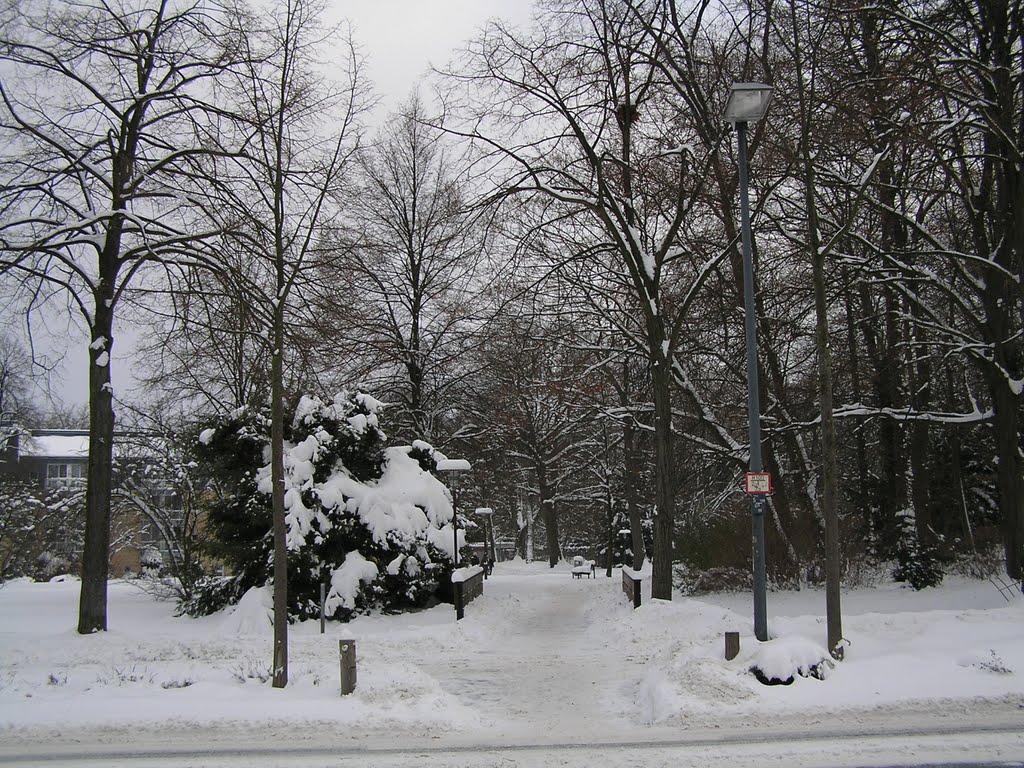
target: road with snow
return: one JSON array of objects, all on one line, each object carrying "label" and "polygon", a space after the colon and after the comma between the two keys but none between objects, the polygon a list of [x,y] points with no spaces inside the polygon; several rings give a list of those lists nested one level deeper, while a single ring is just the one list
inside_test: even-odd
[{"label": "road with snow", "polygon": [[0,765],[32,766],[107,766],[111,768],[169,768],[173,766],[220,768],[257,765],[269,768],[373,767],[386,768],[487,768],[498,766],[513,768],[593,768],[597,766],[642,765],[646,768],[762,768],[766,765],[790,768],[851,768],[855,766],[971,768],[1019,768],[1024,765],[1018,727],[1005,726],[945,733],[895,731],[886,735],[874,731],[848,732],[839,737],[834,734],[785,733],[701,735],[669,741],[513,744],[439,744],[416,746],[355,746],[348,740],[282,747],[272,740],[226,744],[214,739],[209,744],[183,733],[178,745],[141,743],[119,748],[93,744],[35,751],[33,755],[0,755]]}]

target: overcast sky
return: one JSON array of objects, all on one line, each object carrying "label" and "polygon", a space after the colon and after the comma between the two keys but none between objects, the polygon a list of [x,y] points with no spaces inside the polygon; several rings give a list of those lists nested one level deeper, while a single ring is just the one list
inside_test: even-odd
[{"label": "overcast sky", "polygon": [[[489,19],[498,17],[520,26],[528,26],[533,0],[328,0],[328,22],[332,24],[346,19],[351,23],[355,38],[367,59],[368,73],[381,100],[374,117],[379,120],[398,107],[411,92],[419,78],[432,66],[443,67],[455,52]],[[36,339],[64,356],[58,380],[52,381],[56,396],[70,402],[88,403],[86,338],[60,334],[58,338]],[[132,401],[130,390],[136,383],[131,375],[133,338],[130,329],[121,324],[116,330],[113,372],[113,385],[118,396],[126,396]]]},{"label": "overcast sky", "polygon": [[528,25],[533,0],[328,0],[332,17],[338,20],[347,19],[351,22],[357,42],[363,46],[368,59],[369,75],[382,97],[382,104],[388,111],[398,106],[410,92],[416,81],[431,65],[441,67],[448,62],[453,51],[459,48],[489,19],[499,17],[521,26]]}]

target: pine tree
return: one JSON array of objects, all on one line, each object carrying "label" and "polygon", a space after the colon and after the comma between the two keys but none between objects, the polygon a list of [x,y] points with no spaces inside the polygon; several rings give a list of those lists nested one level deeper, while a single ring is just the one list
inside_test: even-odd
[{"label": "pine tree", "polygon": [[[304,620],[320,615],[320,584],[327,586],[325,614],[341,621],[368,609],[397,610],[426,605],[451,572],[451,552],[444,547],[451,538],[452,505],[443,484],[430,474],[441,455],[425,442],[389,449],[377,418],[382,404],[366,394],[343,392],[328,402],[316,397],[303,397],[285,431],[285,459],[289,616]],[[209,599],[197,613],[213,609],[273,580],[273,549],[268,414],[241,409],[201,436],[207,455],[234,489],[210,510],[209,527],[215,541],[213,551],[234,573],[230,581],[206,592]]]}]

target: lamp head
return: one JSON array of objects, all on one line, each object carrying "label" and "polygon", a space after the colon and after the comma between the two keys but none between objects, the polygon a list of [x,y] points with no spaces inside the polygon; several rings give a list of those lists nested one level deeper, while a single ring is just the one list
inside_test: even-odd
[{"label": "lamp head", "polygon": [[469,461],[464,459],[441,459],[436,462],[436,467],[437,471],[445,475],[452,487],[456,487],[462,474],[471,470],[471,465]]},{"label": "lamp head", "polygon": [[731,88],[724,112],[724,119],[731,124],[753,122],[763,117],[767,110],[774,88],[768,85],[757,83],[734,83]]}]

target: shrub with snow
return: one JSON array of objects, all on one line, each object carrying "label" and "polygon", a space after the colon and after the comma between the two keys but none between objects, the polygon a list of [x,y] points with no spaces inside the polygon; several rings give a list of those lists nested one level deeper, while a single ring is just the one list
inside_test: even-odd
[{"label": "shrub with snow", "polygon": [[[451,572],[452,505],[445,486],[429,472],[443,456],[421,441],[410,447],[386,447],[386,437],[379,425],[380,403],[367,394],[343,392],[330,401],[304,396],[285,432],[285,496],[287,543],[289,554],[289,612],[300,620],[319,616],[320,583],[326,584],[326,615],[344,620],[369,607],[391,610],[425,605],[439,581]],[[222,595],[237,595],[271,581],[273,558],[269,421],[265,415],[241,410],[203,434],[203,449],[219,459],[225,476],[235,482],[235,492],[211,509],[210,528],[217,540],[216,553],[231,567],[233,587],[217,586]]]},{"label": "shrub with snow", "polygon": [[824,681],[834,667],[834,663],[825,649],[814,641],[797,636],[782,638],[778,638],[759,644],[755,655],[751,663],[750,672],[764,685],[789,685],[798,677],[810,677]]},{"label": "shrub with snow", "polygon": [[159,576],[163,565],[163,560],[159,550],[153,547],[148,547],[140,554],[140,561],[141,575],[145,577],[152,578]]},{"label": "shrub with snow", "polygon": [[686,594],[697,595],[719,592],[730,592],[749,591],[752,587],[752,576],[749,570],[744,570],[723,566],[696,572],[678,570],[674,571],[674,585]]},{"label": "shrub with snow", "polygon": [[937,547],[930,543],[922,540],[918,533],[914,520],[908,516],[903,516],[901,523],[901,537],[896,551],[897,563],[892,575],[895,581],[907,583],[915,590],[938,586],[942,581],[944,576]]},{"label": "shrub with snow", "polygon": [[71,569],[71,564],[64,558],[47,551],[43,551],[35,560],[32,577],[35,581],[46,582],[53,580],[59,576],[67,574]]},{"label": "shrub with snow", "polygon": [[246,591],[239,601],[226,615],[222,626],[227,634],[235,635],[248,634],[259,635],[266,632],[273,623],[273,597],[271,587],[253,587]]}]

